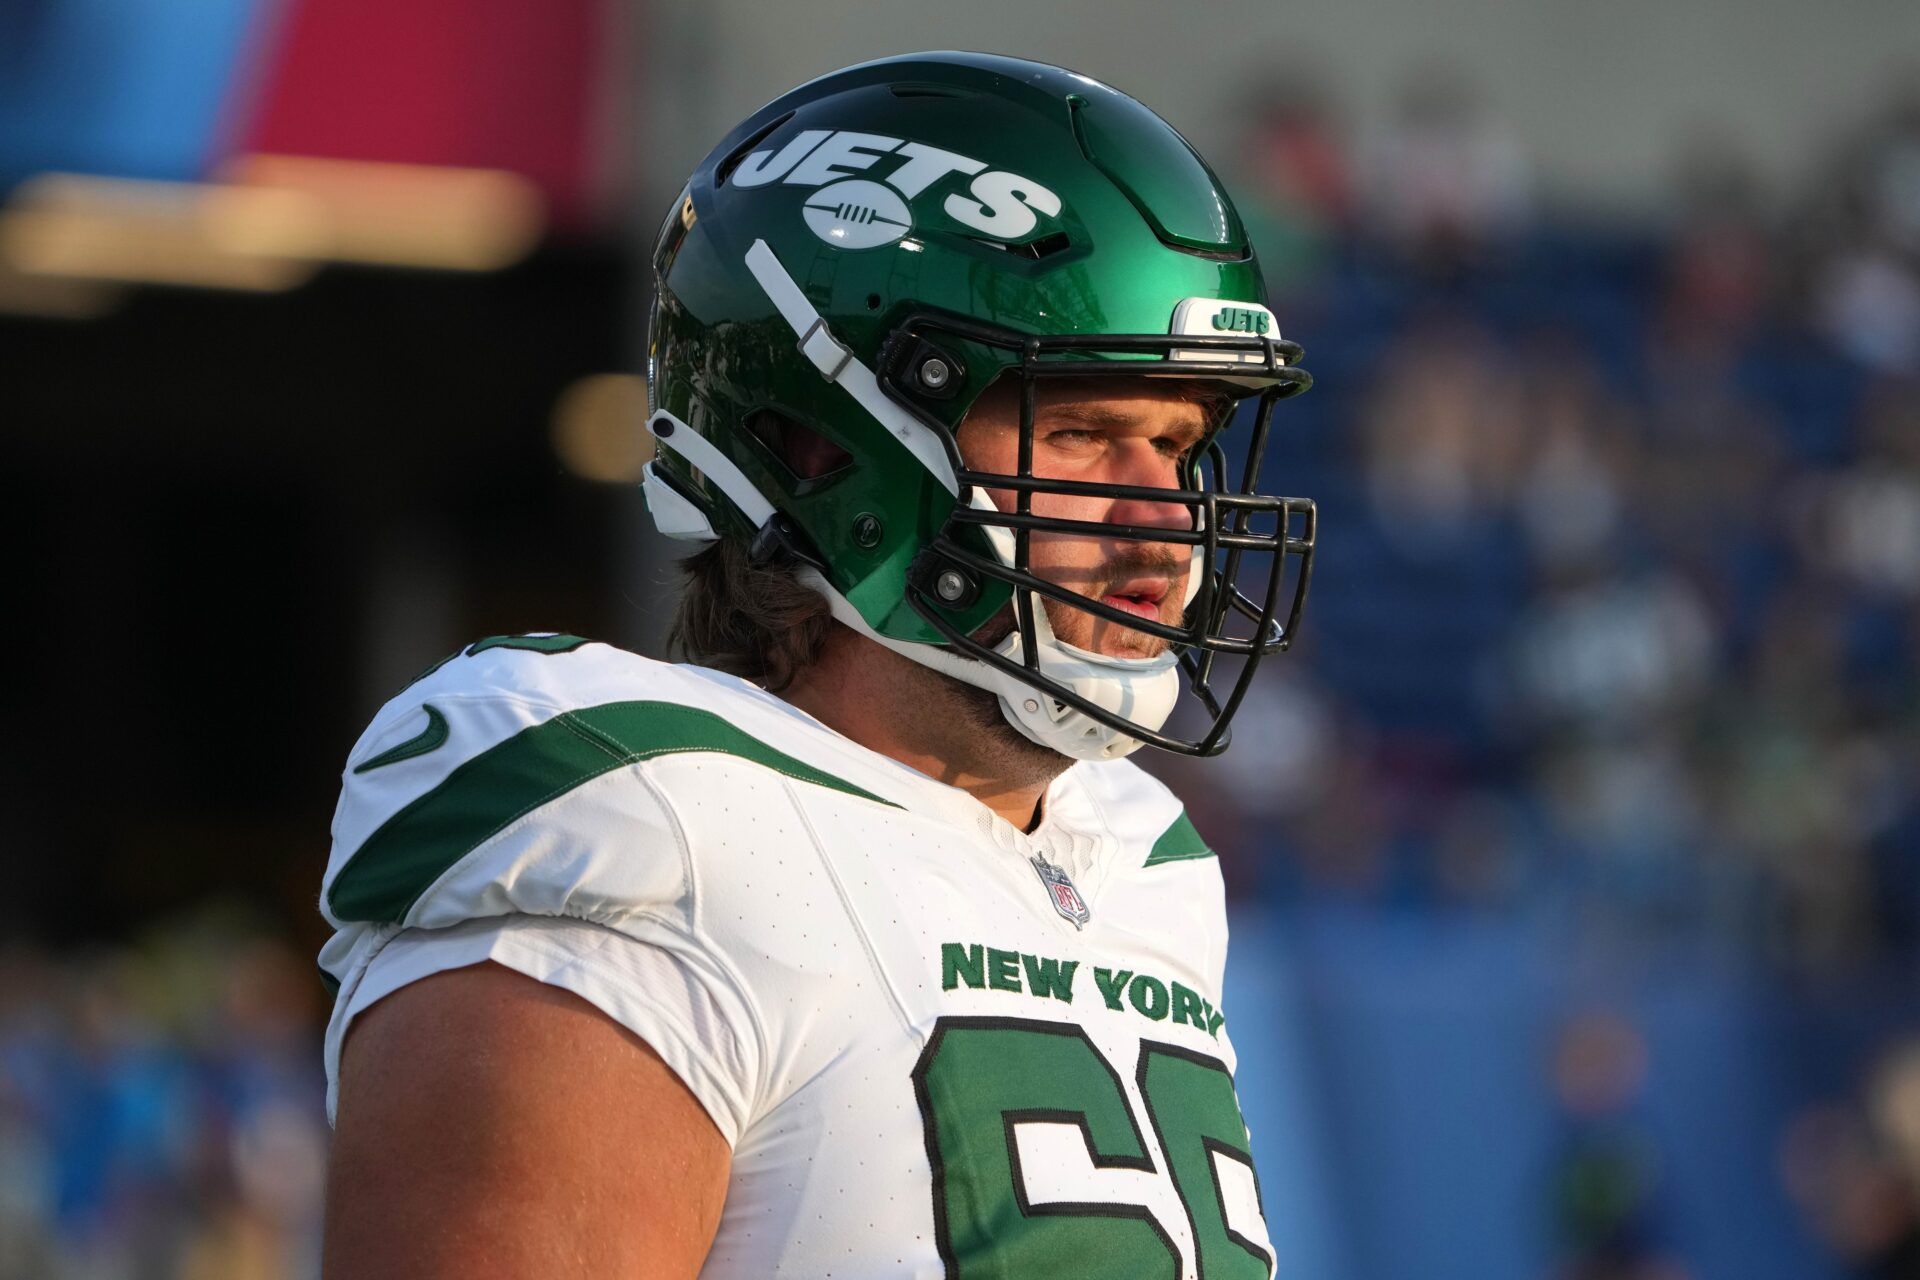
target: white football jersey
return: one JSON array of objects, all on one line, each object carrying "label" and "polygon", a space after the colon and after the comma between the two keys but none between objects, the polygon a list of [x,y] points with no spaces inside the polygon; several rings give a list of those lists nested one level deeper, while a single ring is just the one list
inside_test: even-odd
[{"label": "white football jersey", "polygon": [[733,1149],[726,1205],[703,1277],[1267,1278],[1273,1257],[1233,1079],[1235,1061],[1220,1003],[1227,930],[1219,868],[1170,792],[1130,762],[1077,763],[1050,786],[1039,830],[1020,833],[967,794],[857,744],[752,684],[699,667],[664,664],[568,635],[482,640],[429,672],[379,712],[348,760],[321,909],[337,930],[320,961],[339,991],[325,1044],[332,1111],[341,1043],[354,1014],[418,977],[490,959],[575,992],[652,1045],[701,1102]]}]

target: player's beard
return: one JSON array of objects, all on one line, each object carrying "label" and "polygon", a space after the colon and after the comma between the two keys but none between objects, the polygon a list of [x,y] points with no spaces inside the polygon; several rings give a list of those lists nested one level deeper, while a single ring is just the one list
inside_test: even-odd
[{"label": "player's beard", "polygon": [[938,680],[938,706],[928,708],[930,715],[943,717],[963,735],[966,745],[955,750],[970,756],[974,771],[990,775],[1014,785],[1032,785],[1049,781],[1072,765],[1073,760],[1023,735],[1003,714],[999,694],[944,676]]},{"label": "player's beard", "polygon": [[[941,680],[943,706],[935,712],[951,714],[985,753],[989,751],[996,775],[1008,775],[1031,783],[1051,779],[1072,765],[1073,759],[1026,736],[1003,712],[999,694],[947,677]],[[1095,600],[1109,586],[1143,574],[1165,574],[1175,592],[1183,591],[1185,581],[1178,575],[1184,561],[1169,549],[1158,545],[1136,547],[1105,562],[1087,581],[1100,587],[1100,592],[1074,585]],[[1018,625],[1011,602],[973,633],[973,639],[989,648],[1000,645]],[[1092,616],[1063,602],[1036,596],[1036,603],[1043,607],[1057,637],[1075,628],[1072,619]],[[1145,652],[1126,656],[1143,659],[1159,655],[1169,646],[1168,640],[1142,634]],[[1177,608],[1170,624],[1179,625],[1182,611]],[[1105,624],[1126,627],[1124,623]]]}]

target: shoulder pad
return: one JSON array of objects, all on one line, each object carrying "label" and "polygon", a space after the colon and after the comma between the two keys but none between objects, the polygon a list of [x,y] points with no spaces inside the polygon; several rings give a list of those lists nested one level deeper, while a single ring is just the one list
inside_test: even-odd
[{"label": "shoulder pad", "polygon": [[668,844],[678,839],[657,798],[640,787],[625,788],[617,798],[587,785],[620,769],[674,753],[709,752],[739,757],[793,778],[875,800],[875,796],[771,744],[797,714],[751,685],[699,668],[670,665],[576,637],[538,636],[480,642],[431,670],[380,711],[349,757],[336,816],[323,907],[333,920],[421,924],[424,896],[447,876],[503,841],[544,839],[543,867],[564,866],[571,877],[617,850],[630,851],[651,826]]}]

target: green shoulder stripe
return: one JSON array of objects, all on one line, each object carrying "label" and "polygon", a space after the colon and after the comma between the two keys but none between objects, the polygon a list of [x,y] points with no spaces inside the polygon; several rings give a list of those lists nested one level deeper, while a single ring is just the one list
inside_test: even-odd
[{"label": "green shoulder stripe", "polygon": [[475,656],[491,649],[504,648],[550,654],[568,653],[593,642],[581,636],[564,633],[548,634],[497,635],[484,638],[468,646],[463,652],[465,656]]},{"label": "green shoulder stripe", "polygon": [[549,654],[566,654],[592,642],[586,638],[570,634],[499,635],[483,638],[438,660],[414,677],[408,684],[409,688],[434,674],[457,657],[471,657],[495,648],[507,648]]},{"label": "green shoulder stripe", "polygon": [[1206,844],[1183,809],[1177,818],[1156,841],[1143,865],[1148,867],[1163,863],[1214,857],[1214,852]]},{"label": "green shoulder stripe", "polygon": [[473,849],[521,817],[606,772],[662,755],[686,752],[718,752],[751,761],[792,778],[884,804],[890,802],[768,746],[711,712],[674,703],[632,700],[565,712],[521,732],[460,765],[438,786],[397,811],[352,854],[329,890],[328,906],[341,921],[400,922],[429,885]]}]

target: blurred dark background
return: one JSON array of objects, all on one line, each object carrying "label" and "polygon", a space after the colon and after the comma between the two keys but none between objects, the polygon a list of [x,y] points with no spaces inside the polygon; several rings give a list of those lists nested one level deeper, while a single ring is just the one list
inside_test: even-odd
[{"label": "blurred dark background", "polygon": [[1285,406],[1267,488],[1320,501],[1322,544],[1302,644],[1266,672],[1227,757],[1164,769],[1222,855],[1234,904],[1233,1025],[1281,1273],[1331,1280],[1920,1277],[1920,19],[1896,6],[1848,6],[1846,20],[1767,0],[1735,25],[1635,2],[1616,12],[1471,3],[1437,27],[1333,7],[982,4],[963,16],[844,0],[807,6],[549,1],[33,0],[0,5],[0,483],[16,676],[1,706],[0,1277],[311,1276],[325,1129],[320,1110],[317,892],[342,757],[373,710],[418,670],[479,635],[562,629],[657,653],[671,569],[632,487],[642,454],[638,253],[690,165],[737,118],[791,83],[861,57],[943,44],[1051,58],[1110,80],[1166,113],[1223,171],[1254,231],[1284,331],[1306,344],[1317,388]]}]

